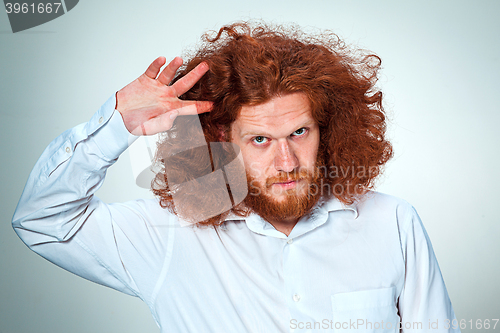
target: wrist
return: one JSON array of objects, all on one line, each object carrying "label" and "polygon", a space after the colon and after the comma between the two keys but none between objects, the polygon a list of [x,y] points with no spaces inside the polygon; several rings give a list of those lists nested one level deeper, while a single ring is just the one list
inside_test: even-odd
[{"label": "wrist", "polygon": [[124,103],[124,99],[125,99],[123,92],[123,89],[121,89],[116,92],[116,102],[115,109],[120,112],[123,118]]},{"label": "wrist", "polygon": [[115,94],[115,110],[118,110],[118,92],[119,92],[118,90]]}]

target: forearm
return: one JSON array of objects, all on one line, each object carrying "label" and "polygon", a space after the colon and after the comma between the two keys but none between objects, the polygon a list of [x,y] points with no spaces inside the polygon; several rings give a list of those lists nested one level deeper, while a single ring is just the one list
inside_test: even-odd
[{"label": "forearm", "polygon": [[124,129],[120,114],[114,110],[115,98],[111,97],[99,110],[88,123],[79,125],[65,132],[50,143],[39,159],[30,175],[13,218],[13,226],[18,234],[28,246],[47,242],[67,240],[75,233],[85,219],[85,215],[91,213],[87,209],[94,193],[102,185],[107,168],[113,164],[119,156],[135,138]]}]

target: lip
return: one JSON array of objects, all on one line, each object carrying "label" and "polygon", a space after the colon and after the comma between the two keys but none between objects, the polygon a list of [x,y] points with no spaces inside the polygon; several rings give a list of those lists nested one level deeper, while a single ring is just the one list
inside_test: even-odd
[{"label": "lip", "polygon": [[297,182],[296,180],[291,180],[287,182],[274,183],[273,185],[279,186],[279,187],[287,189],[294,188],[296,186]]}]

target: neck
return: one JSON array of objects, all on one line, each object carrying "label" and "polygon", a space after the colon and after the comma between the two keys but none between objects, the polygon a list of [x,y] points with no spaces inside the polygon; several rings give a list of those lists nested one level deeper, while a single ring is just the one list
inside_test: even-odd
[{"label": "neck", "polygon": [[300,219],[296,218],[289,218],[291,219],[278,220],[268,221],[276,230],[281,232],[287,236],[289,236],[289,235],[298,221]]}]

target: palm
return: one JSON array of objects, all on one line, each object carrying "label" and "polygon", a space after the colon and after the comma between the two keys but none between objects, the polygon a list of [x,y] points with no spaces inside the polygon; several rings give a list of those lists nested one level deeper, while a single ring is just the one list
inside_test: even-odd
[{"label": "palm", "polygon": [[178,97],[190,89],[207,71],[208,67],[205,63],[201,64],[171,86],[168,85],[175,75],[182,62],[181,58],[176,58],[169,63],[162,72],[158,75],[161,68],[165,62],[162,56],[151,64],[144,74],[118,92],[117,97],[117,109],[122,115],[126,127],[133,135],[152,135],[170,129],[176,116],[202,113],[210,110],[212,103],[205,101],[190,101],[180,100]]}]

